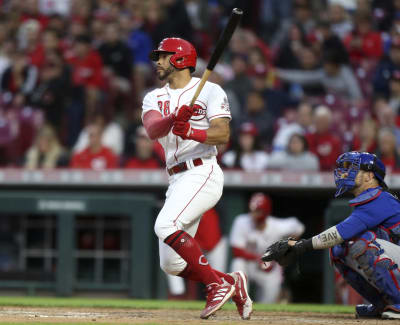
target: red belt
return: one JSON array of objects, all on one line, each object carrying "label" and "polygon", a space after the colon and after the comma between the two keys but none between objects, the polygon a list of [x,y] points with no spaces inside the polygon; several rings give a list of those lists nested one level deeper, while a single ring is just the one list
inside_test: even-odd
[{"label": "red belt", "polygon": [[[182,162],[172,167],[167,170],[169,175],[171,176],[187,170],[189,169],[187,165],[187,162]],[[201,158],[197,158],[192,160],[194,166],[198,166],[203,165],[203,162]]]}]

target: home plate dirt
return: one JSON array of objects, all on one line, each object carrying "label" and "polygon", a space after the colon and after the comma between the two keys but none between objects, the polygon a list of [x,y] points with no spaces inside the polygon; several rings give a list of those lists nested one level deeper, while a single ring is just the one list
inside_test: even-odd
[{"label": "home plate dirt", "polygon": [[[47,323],[51,324],[64,323],[73,323],[126,324],[172,324],[176,325],[201,324],[244,324],[235,311],[219,311],[217,315],[207,320],[199,320],[200,311],[188,310],[161,310],[119,309],[112,309],[100,308],[94,309],[82,308],[55,308],[19,307],[0,307],[0,323],[24,322],[27,323]],[[348,314],[297,313],[277,312],[261,312],[255,311],[250,321],[246,321],[245,324],[282,325],[292,324],[297,325],[326,325],[331,324],[340,325],[344,324],[355,325],[375,325],[379,324],[388,325],[395,324],[399,325],[399,321],[378,320],[374,319],[368,320],[363,320],[355,319],[354,315]]]}]

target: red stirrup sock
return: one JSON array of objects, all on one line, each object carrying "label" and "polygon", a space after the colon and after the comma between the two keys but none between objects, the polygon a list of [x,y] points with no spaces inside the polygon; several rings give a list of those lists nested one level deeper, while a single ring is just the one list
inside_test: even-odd
[{"label": "red stirrup sock", "polygon": [[185,277],[185,271],[187,268],[186,278],[197,281],[200,281],[206,285],[213,283],[222,284],[222,281],[209,265],[208,261],[203,254],[197,242],[189,234],[182,230],[178,230],[166,238],[164,242],[172,248],[188,263],[188,266],[179,276]]},{"label": "red stirrup sock", "polygon": [[225,279],[229,284],[234,285],[235,283],[235,282],[234,278],[230,275],[226,273],[221,272],[215,269],[212,270],[221,278]]}]

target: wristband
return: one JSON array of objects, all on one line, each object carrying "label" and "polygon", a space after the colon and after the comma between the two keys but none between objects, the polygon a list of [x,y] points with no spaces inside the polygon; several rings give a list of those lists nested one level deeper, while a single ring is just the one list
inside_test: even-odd
[{"label": "wristband", "polygon": [[192,128],[188,137],[188,138],[198,142],[203,143],[206,141],[207,137],[207,132],[206,130],[198,129],[194,129]]}]

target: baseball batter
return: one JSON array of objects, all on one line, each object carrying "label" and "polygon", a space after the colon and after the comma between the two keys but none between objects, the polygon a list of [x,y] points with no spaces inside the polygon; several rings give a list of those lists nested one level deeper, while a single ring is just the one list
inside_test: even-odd
[{"label": "baseball batter", "polygon": [[229,140],[230,132],[229,124],[231,117],[227,96],[221,87],[211,82],[206,83],[193,107],[188,106],[201,79],[190,76],[195,69],[197,56],[196,51],[192,44],[180,38],[166,38],[159,44],[158,48],[150,53],[150,57],[156,64],[158,78],[167,82],[164,87],[151,91],[144,97],[143,104],[142,121],[150,138],[158,140],[164,148],[169,182],[165,203],[158,216],[154,228],[159,240],[160,266],[166,273],[205,283],[207,290],[207,304],[199,317],[206,319],[217,311],[232,297],[242,318],[249,319],[252,311],[252,302],[247,293],[247,279],[242,271],[225,274],[212,268],[203,254],[198,244],[193,238],[197,230],[202,214],[214,206],[221,197],[223,188],[223,173],[216,161],[217,151],[215,145],[225,143]]},{"label": "baseball batter", "polygon": [[356,317],[400,319],[400,200],[390,193],[384,180],[385,174],[385,166],[375,155],[365,152],[347,152],[339,156],[334,174],[337,191],[335,196],[339,196],[348,191],[356,197],[349,202],[354,209],[350,216],[340,223],[309,239],[296,241],[279,241],[268,248],[262,259],[266,261],[275,260],[286,265],[297,256],[309,250],[331,248],[331,260],[346,281],[362,296],[371,303],[356,306]]},{"label": "baseball batter", "polygon": [[265,252],[265,247],[270,245],[279,239],[290,236],[298,238],[303,234],[305,227],[296,217],[284,218],[277,218],[270,215],[272,210],[272,203],[270,197],[262,193],[254,193],[250,199],[249,204],[249,213],[239,215],[235,218],[230,235],[230,242],[233,254],[232,269],[239,269],[245,271],[249,279],[255,283],[257,287],[257,301],[265,303],[276,303],[281,291],[281,285],[283,280],[282,267],[276,263],[267,266],[263,263],[260,263],[260,256]]}]

